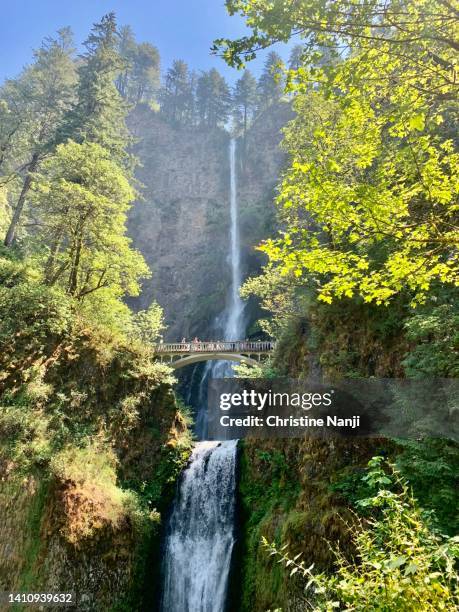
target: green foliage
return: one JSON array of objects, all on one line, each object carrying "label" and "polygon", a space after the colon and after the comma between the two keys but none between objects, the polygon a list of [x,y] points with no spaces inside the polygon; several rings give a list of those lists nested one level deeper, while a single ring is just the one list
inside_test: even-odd
[{"label": "green foliage", "polygon": [[143,481],[138,489],[140,497],[145,501],[150,508],[164,507],[166,499],[171,501],[175,490],[175,484],[187,461],[190,455],[191,443],[190,437],[181,442],[177,445],[163,449],[160,463],[153,479],[147,481]]},{"label": "green foliage", "polygon": [[113,485],[116,481],[116,458],[112,450],[108,448],[104,448],[103,444],[95,442],[83,448],[74,447],[70,446],[65,448],[52,459],[51,464],[52,472],[62,481],[70,480],[75,483],[83,483],[87,481],[96,481]]},{"label": "green foliage", "polygon": [[0,140],[1,144],[0,165],[0,183],[4,181],[9,184],[9,195],[13,210],[6,232],[5,244],[10,247],[16,238],[29,192],[33,181],[32,175],[39,167],[43,159],[53,150],[67,113],[73,103],[76,79],[71,32],[67,27],[58,32],[57,39],[47,38],[34,55],[34,63],[25,69],[17,79],[6,81],[0,91]]},{"label": "green foliage", "polygon": [[[414,305],[424,301],[430,289],[437,283],[458,285],[457,232],[457,194],[458,158],[452,129],[457,111],[457,87],[454,76],[458,16],[448,3],[407,2],[406,11],[399,11],[397,1],[392,2],[382,10],[378,0],[365,3],[300,2],[287,8],[283,2],[229,1],[227,5],[231,13],[239,12],[247,17],[254,36],[232,42],[221,41],[226,59],[232,64],[245,54],[252,56],[251,46],[286,39],[293,33],[300,31],[314,48],[312,54],[305,51],[300,68],[289,73],[287,89],[292,95],[297,116],[285,130],[285,145],[290,157],[290,164],[281,186],[278,200],[283,231],[278,240],[269,240],[261,247],[281,272],[318,287],[318,298],[329,303],[334,299],[359,295],[366,301],[384,305],[398,295],[409,292]],[[334,62],[330,56],[321,66],[313,54],[321,47],[337,47],[344,41],[350,48],[344,61]]]},{"label": "green foliage", "polygon": [[[446,131],[440,136],[434,122],[430,125],[431,133],[421,137],[409,130],[402,134],[386,116],[376,117],[370,107],[371,93],[357,101],[353,92],[347,99],[334,102],[321,98],[321,94],[310,92],[299,96],[295,103],[298,116],[286,131],[285,144],[292,158],[292,165],[284,180],[279,201],[287,231],[279,241],[268,241],[262,249],[287,273],[300,277],[305,272],[319,282],[319,299],[330,303],[334,297],[350,297],[359,293],[367,302],[385,303],[398,293],[409,290],[415,294],[414,303],[422,301],[434,281],[455,283],[456,275],[454,247],[456,233],[453,227],[457,158]],[[398,119],[403,124],[409,119],[402,117]]]},{"label": "green foliage", "polygon": [[138,104],[142,102],[150,102],[154,100],[159,88],[160,68],[160,60],[159,53],[156,47],[148,43],[136,43],[132,30],[129,26],[125,26],[120,29],[118,52],[125,63],[122,69],[116,80],[116,85],[120,95],[132,104]]},{"label": "green foliage", "polygon": [[276,379],[277,373],[270,359],[269,359],[256,365],[251,365],[243,363],[233,366],[236,378],[251,379]]},{"label": "green foliage", "polygon": [[291,576],[298,574],[305,580],[305,595],[309,603],[304,605],[304,609],[327,610],[339,609],[369,611],[433,611],[455,609],[458,604],[458,587],[455,566],[459,551],[456,539],[446,540],[433,532],[408,491],[407,484],[395,473],[388,477],[381,457],[375,457],[369,463],[367,472],[363,478],[373,495],[359,501],[360,506],[371,510],[373,519],[358,523],[350,529],[356,550],[357,563],[350,562],[339,550],[335,550],[336,570],[332,576],[313,572],[314,564],[308,567],[306,561],[300,561],[300,554],[291,559],[284,547],[280,549],[264,539],[264,544],[272,556],[279,558],[279,562],[285,566]]},{"label": "green foliage", "polygon": [[[0,425],[4,441],[0,455],[18,470],[26,473],[35,466],[46,467],[54,454],[71,441],[77,444],[92,436],[102,427],[113,439],[120,435],[126,436],[139,422],[139,412],[151,393],[162,385],[170,385],[174,382],[168,367],[151,361],[151,350],[139,336],[134,348],[128,334],[133,327],[132,316],[125,305],[125,329],[110,328],[100,313],[108,306],[100,301],[81,307],[81,303],[58,286],[48,286],[41,283],[39,274],[26,262],[16,260],[8,249],[8,258],[0,258],[0,275],[3,281],[0,291],[0,352],[2,403]],[[155,305],[142,321],[148,327],[142,328],[144,335],[157,333],[162,322],[160,310]],[[121,386],[117,368],[121,369],[124,381]],[[93,376],[101,378],[96,389],[93,382]],[[108,401],[108,407],[100,414],[104,401]],[[115,308],[111,311],[113,316],[121,314]],[[85,359],[89,360],[88,371],[84,365]],[[89,381],[86,375],[92,371]]]},{"label": "green foliage", "polygon": [[0,235],[4,235],[7,229],[7,223],[9,215],[9,210],[7,196],[7,191],[6,186],[0,185]]},{"label": "green foliage", "polygon": [[187,64],[181,60],[176,60],[166,74],[163,86],[160,93],[161,112],[165,119],[174,125],[179,126],[193,122],[195,101],[194,98],[194,85],[190,76]]},{"label": "green foliage", "polygon": [[55,38],[48,37],[34,53],[34,62],[26,67],[16,79],[7,79],[0,89],[0,141],[1,145],[0,170],[7,175],[10,181],[14,175],[24,178],[22,164],[28,165],[34,154],[40,159],[53,148],[57,131],[74,99],[74,92],[77,78],[73,57],[73,44],[71,30],[63,27]]},{"label": "green foliage", "polygon": [[459,377],[459,311],[456,303],[450,304],[444,304],[436,306],[409,318],[406,322],[407,338],[415,344],[404,360],[403,364],[408,377],[421,378],[426,376],[455,378]]},{"label": "green foliage", "polygon": [[78,144],[70,140],[67,144],[58,146],[55,155],[44,163],[41,172],[36,178],[35,204],[44,223],[43,228],[37,235],[37,239],[48,246],[49,252],[44,273],[46,282],[51,285],[59,284],[71,295],[79,299],[103,288],[108,289],[117,299],[125,294],[136,295],[139,291],[138,278],[147,276],[148,269],[141,255],[130,247],[130,239],[125,235],[127,214],[134,193],[120,167],[111,160],[108,152],[96,143]]},{"label": "green foliage", "polygon": [[423,509],[427,512],[432,512],[431,519],[441,532],[455,536],[459,530],[459,518],[457,510],[459,506],[459,490],[458,483],[459,463],[459,448],[457,443],[449,440],[428,438],[421,440],[401,440],[397,441],[402,450],[395,458],[395,465],[412,489],[414,495]]},{"label": "green foliage", "polygon": [[20,283],[21,281],[32,280],[33,273],[17,255],[17,254],[2,246],[0,246],[0,284],[5,287],[10,287]]},{"label": "green foliage", "polygon": [[158,97],[161,115],[172,125],[176,127],[224,128],[231,116],[233,120],[233,128],[236,133],[241,131],[245,137],[249,125],[268,107],[280,101],[285,81],[281,67],[281,58],[275,53],[269,53],[262,74],[257,81],[249,70],[245,70],[243,75],[236,83],[232,92],[223,76],[215,69],[203,71],[198,75],[189,69],[188,65],[182,60],[175,60],[166,73],[161,86]]},{"label": "green foliage", "polygon": [[245,136],[249,124],[254,117],[256,111],[258,99],[257,94],[257,82],[255,78],[249,70],[245,70],[242,77],[236,83],[233,94],[233,115],[236,127],[243,130],[243,135]]},{"label": "green foliage", "polygon": [[299,69],[303,62],[303,58],[305,54],[305,50],[304,46],[300,44],[296,44],[292,49],[290,53],[288,65],[289,70],[295,71]]},{"label": "green foliage", "polygon": [[268,486],[265,479],[248,489],[242,491],[243,496],[248,504],[256,503],[259,507],[259,514],[251,518],[255,524],[258,518],[264,514],[271,505],[279,505],[287,507],[297,497],[299,489],[298,483],[289,478],[290,467],[283,453],[278,450],[268,451],[260,451],[258,453],[258,459],[264,469],[265,473],[269,473],[270,477]]},{"label": "green foliage", "polygon": [[253,295],[257,296],[260,300],[263,309],[269,313],[271,317],[260,320],[261,329],[270,336],[278,337],[286,320],[293,316],[297,312],[295,298],[296,291],[291,276],[287,275],[281,274],[278,268],[269,265],[264,268],[262,275],[247,279],[240,291],[242,297],[247,298]]},{"label": "green foliage", "polygon": [[125,67],[125,62],[120,56],[117,48],[119,37],[114,13],[109,13],[102,18],[100,22],[95,24],[84,44],[85,52],[82,57],[83,60],[78,70],[79,77],[76,103],[67,114],[65,123],[61,131],[62,142],[69,138],[80,143],[87,142],[96,143],[107,150],[115,163],[127,165],[130,161],[125,149],[129,141],[129,134],[125,124],[125,117],[127,113],[127,107],[116,88],[115,83],[116,76]]},{"label": "green foliage", "polygon": [[121,339],[125,338],[130,335],[130,330],[132,326],[132,322],[133,314],[129,307],[119,296],[118,292],[114,292],[112,287],[102,287],[94,292],[86,295],[83,299],[78,301],[77,310],[83,319],[91,322],[91,325],[100,329],[107,331]]},{"label": "green foliage", "polygon": [[0,286],[0,310],[2,317],[2,322],[0,328],[0,342],[5,343],[9,341],[14,345],[24,337],[31,343],[30,347],[42,343],[51,336],[62,333],[69,329],[72,319],[72,303],[60,288],[51,288],[32,282],[22,282],[11,287]]},{"label": "green foliage", "polygon": [[283,63],[281,58],[276,52],[271,51],[268,55],[261,75],[257,87],[258,99],[260,108],[265,108],[273,103],[278,102],[282,95],[284,87],[284,78]]},{"label": "green foliage", "polygon": [[43,546],[43,542],[41,538],[41,525],[46,505],[47,497],[49,493],[49,482],[45,480],[38,482],[38,487],[34,494],[30,505],[26,523],[25,524],[25,539],[27,550],[24,556],[25,560],[25,565],[20,578],[20,588],[26,590],[31,589],[36,582],[36,564]]},{"label": "green foliage", "polygon": [[140,311],[134,314],[132,320],[133,330],[132,335],[146,345],[152,345],[156,343],[161,336],[161,332],[165,330],[164,317],[163,310],[160,305],[155,302],[153,302],[147,310]]},{"label": "green foliage", "polygon": [[64,534],[70,542],[75,543],[82,539],[94,536],[98,529],[107,527],[118,529],[124,521],[129,521],[136,530],[145,530],[149,520],[159,522],[159,515],[144,508],[139,498],[133,491],[122,489],[117,484],[117,460],[114,451],[97,440],[82,448],[71,446],[65,448],[53,457],[51,463],[51,472],[61,483],[65,483],[70,490],[67,494],[67,505],[76,499],[84,512],[76,512],[72,505],[66,506],[69,516],[64,529]]},{"label": "green foliage", "polygon": [[452,57],[457,48],[457,10],[453,3],[440,0],[426,0],[404,3],[394,0],[389,3],[373,0],[363,3],[357,3],[350,0],[340,0],[331,3],[326,0],[302,0],[287,4],[281,0],[226,0],[226,6],[230,15],[239,14],[245,19],[252,33],[237,40],[220,39],[215,42],[213,50],[221,54],[230,65],[240,66],[256,57],[257,51],[278,41],[286,41],[296,34],[305,39],[304,53],[315,58],[318,47],[340,50],[344,44],[359,45],[366,49],[387,44],[386,53],[395,58],[400,57],[398,52],[403,44],[406,51],[402,58],[417,67],[419,72],[428,75],[437,70],[448,70],[450,65],[431,53],[432,46],[440,45],[444,49],[449,50]]},{"label": "green foliage", "polygon": [[224,78],[220,75],[216,69],[212,69],[207,72],[203,72],[197,81],[196,94],[196,108],[200,124],[213,128],[220,126],[224,126],[228,119],[231,107],[231,96],[229,88]]},{"label": "green foliage", "polygon": [[[282,452],[277,449],[254,450],[255,458],[250,459],[244,444],[240,460],[241,477],[240,482],[240,495],[243,517],[243,563],[241,568],[242,594],[242,610],[266,609],[266,607],[254,607],[254,602],[267,602],[279,597],[284,590],[283,577],[279,566],[273,572],[270,568],[260,567],[260,558],[259,543],[262,535],[268,529],[273,532],[280,541],[282,528],[278,516],[287,521],[293,511],[300,491],[300,484],[296,478],[294,469]],[[256,467],[252,466],[255,460]]]}]

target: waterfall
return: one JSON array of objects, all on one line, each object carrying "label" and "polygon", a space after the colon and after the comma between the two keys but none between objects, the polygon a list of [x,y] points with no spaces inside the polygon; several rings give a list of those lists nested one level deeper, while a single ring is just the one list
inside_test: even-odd
[{"label": "waterfall", "polygon": [[230,258],[232,274],[231,293],[231,300],[225,330],[225,340],[241,340],[244,333],[243,310],[244,306],[239,294],[239,289],[242,283],[241,266],[240,236],[238,218],[237,182],[236,163],[236,141],[231,138],[230,145],[230,216],[231,220],[230,237]]},{"label": "waterfall", "polygon": [[[203,442],[196,443],[188,466],[181,476],[173,509],[169,522],[163,564],[164,581],[161,608],[163,612],[224,612],[234,538],[234,526],[237,441],[217,442]],[[231,283],[227,308],[221,316],[224,340],[244,339],[243,303],[239,296],[241,281],[240,239],[239,233],[236,165],[236,141],[231,138],[229,150],[230,172],[230,241],[229,260],[231,267]],[[204,391],[208,378],[230,377],[234,374],[228,362],[208,362],[200,386],[200,396],[204,398]],[[199,439],[206,439],[205,405],[201,405],[196,421],[196,433]]]},{"label": "waterfall", "polygon": [[[244,305],[239,294],[239,289],[242,283],[240,237],[238,217],[237,180],[236,161],[237,145],[235,139],[231,139],[229,148],[230,170],[230,243],[229,258],[231,269],[231,282],[228,305],[222,317],[224,321],[223,328],[223,339],[228,341],[244,339],[245,330],[244,317]],[[233,372],[230,362],[224,361],[220,362],[209,362],[207,369],[207,375],[213,378],[231,377]]]},{"label": "waterfall", "polygon": [[183,473],[169,526],[164,562],[165,576],[162,607],[163,612],[220,612],[224,610],[225,604],[231,556],[234,540],[234,523],[236,450],[237,440],[219,444],[218,442],[199,442],[194,449],[189,466]]}]

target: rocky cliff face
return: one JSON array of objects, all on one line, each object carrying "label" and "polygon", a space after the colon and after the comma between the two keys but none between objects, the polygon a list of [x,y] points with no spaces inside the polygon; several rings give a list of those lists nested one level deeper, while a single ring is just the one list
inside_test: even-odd
[{"label": "rocky cliff face", "polygon": [[[160,550],[159,520],[173,497],[176,479],[189,457],[191,442],[186,420],[175,399],[168,370],[152,361],[148,351],[85,325],[51,331],[37,336],[36,329],[44,329],[44,324],[28,327],[22,325],[13,343],[3,340],[0,355],[0,390],[2,406],[0,426],[0,591],[39,593],[76,592],[79,611],[88,612],[103,610],[138,610],[147,601],[153,601],[157,571],[155,562]],[[47,312],[42,316],[52,323],[57,321]],[[43,605],[42,610],[54,609]]]},{"label": "rocky cliff face", "polygon": [[169,340],[175,340],[205,333],[217,313],[223,308],[225,289],[229,281],[228,269],[225,262],[229,216],[229,191],[228,134],[221,130],[173,128],[147,107],[141,106],[130,116],[130,127],[137,141],[134,151],[141,163],[137,176],[142,185],[142,196],[133,209],[129,227],[135,245],[144,255],[153,273],[153,278],[145,283],[143,292],[136,305],[145,309],[155,298],[165,310]]},{"label": "rocky cliff face", "polygon": [[275,210],[274,201],[276,194],[276,190],[285,160],[285,154],[281,147],[282,129],[293,115],[290,105],[282,102],[268,108],[258,116],[248,131],[245,141],[241,138],[239,142],[239,155],[240,169],[238,187],[240,214],[241,234],[247,270],[250,274],[257,269],[261,261],[260,256],[254,253],[254,248],[261,241],[274,233],[275,223],[274,214]]},{"label": "rocky cliff face", "polygon": [[[139,106],[130,117],[130,128],[137,141],[134,152],[141,162],[136,176],[141,183],[142,197],[133,208],[129,228],[134,244],[143,254],[153,272],[153,277],[145,282],[143,292],[134,306],[145,309],[155,298],[164,309],[168,326],[167,339],[174,340],[197,335],[204,338],[214,333],[214,319],[224,309],[230,275],[227,257],[229,246],[229,134],[222,130],[174,128],[146,106]],[[262,258],[253,248],[271,232],[274,188],[285,156],[280,149],[281,129],[291,115],[290,107],[284,103],[267,110],[255,121],[245,140],[238,140],[238,191],[244,272],[246,276],[256,272]]]},{"label": "rocky cliff face", "polygon": [[108,610],[123,599],[130,600],[136,557],[141,541],[127,525],[115,532],[106,531],[97,538],[79,547],[69,544],[59,531],[61,512],[55,490],[51,491],[47,482],[31,476],[21,487],[3,484],[0,488],[0,505],[2,509],[2,521],[0,547],[0,585],[4,591],[16,589],[23,592],[49,592],[59,593],[70,592],[77,593],[78,609],[83,611]]}]

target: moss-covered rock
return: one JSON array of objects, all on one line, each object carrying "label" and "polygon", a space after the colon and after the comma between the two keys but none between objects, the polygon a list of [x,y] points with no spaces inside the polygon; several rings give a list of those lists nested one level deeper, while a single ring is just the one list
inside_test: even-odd
[{"label": "moss-covered rock", "polygon": [[316,569],[329,571],[333,568],[334,556],[329,544],[339,544],[344,553],[353,554],[348,526],[354,519],[348,501],[335,486],[351,473],[361,470],[371,456],[388,449],[392,444],[379,440],[325,440],[306,438],[273,441],[246,440],[242,445],[239,493],[242,519],[241,540],[239,544],[241,598],[240,605],[244,612],[259,612],[279,608],[286,612],[296,610],[302,599],[302,588],[277,561],[268,555],[262,544],[262,537],[281,546],[288,545],[289,555],[301,554],[307,565],[314,563]]},{"label": "moss-covered rock", "polygon": [[168,368],[153,361],[150,351],[82,320],[58,301],[52,290],[32,286],[13,317],[8,307],[12,304],[5,296],[0,305],[3,316],[0,355],[1,410],[0,415],[0,589],[39,592],[77,592],[79,610],[139,609],[146,591],[145,582],[151,584],[147,562],[159,548],[160,521],[172,497],[175,481],[190,453],[191,439],[188,416],[176,399],[171,386],[173,379]]}]

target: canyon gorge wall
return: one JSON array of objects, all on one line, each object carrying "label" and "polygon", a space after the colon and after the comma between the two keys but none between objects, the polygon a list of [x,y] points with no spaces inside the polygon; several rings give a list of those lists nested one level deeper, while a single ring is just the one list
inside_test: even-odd
[{"label": "canyon gorge wall", "polygon": [[[166,338],[172,340],[197,336],[204,338],[212,334],[215,318],[224,308],[230,277],[228,255],[229,199],[229,165],[228,150],[229,134],[221,129],[174,127],[145,105],[139,105],[130,116],[129,124],[136,141],[133,151],[141,163],[137,171],[141,196],[131,212],[129,231],[135,247],[141,251],[153,272],[152,278],[144,282],[142,295],[134,301],[134,307],[143,309],[156,299],[164,309],[168,327]],[[277,104],[263,112],[248,131],[245,144],[243,137],[238,140],[238,189],[243,273],[244,277],[256,271],[263,259],[253,248],[272,230],[274,189],[285,157],[279,147],[281,129],[291,114],[288,104]]]}]

